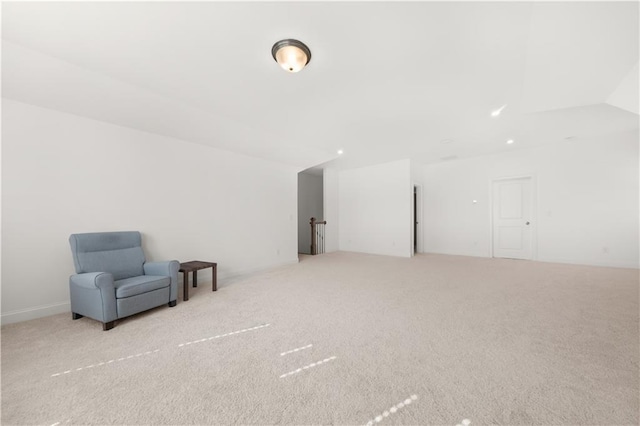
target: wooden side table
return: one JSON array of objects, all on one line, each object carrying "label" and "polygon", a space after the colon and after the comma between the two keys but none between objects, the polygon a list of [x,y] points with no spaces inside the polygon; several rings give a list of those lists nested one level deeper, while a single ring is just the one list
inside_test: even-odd
[{"label": "wooden side table", "polygon": [[189,297],[188,275],[191,271],[193,275],[193,287],[197,287],[197,271],[202,269],[211,268],[213,269],[212,274],[212,291],[217,291],[217,263],[208,262],[200,261],[188,261],[190,262],[181,263],[179,271],[183,273],[183,301],[188,301]]}]

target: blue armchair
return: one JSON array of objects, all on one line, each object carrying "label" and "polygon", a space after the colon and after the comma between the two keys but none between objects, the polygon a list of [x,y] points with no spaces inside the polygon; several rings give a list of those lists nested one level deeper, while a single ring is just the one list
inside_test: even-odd
[{"label": "blue armchair", "polygon": [[105,232],[97,233],[71,234],[69,240],[77,274],[71,276],[69,280],[72,317],[75,320],[86,316],[102,322],[105,331],[113,328],[117,319],[129,316],[167,303],[170,308],[177,304],[177,293],[179,262],[175,260],[164,262],[146,262],[141,245],[141,234],[137,232]]}]

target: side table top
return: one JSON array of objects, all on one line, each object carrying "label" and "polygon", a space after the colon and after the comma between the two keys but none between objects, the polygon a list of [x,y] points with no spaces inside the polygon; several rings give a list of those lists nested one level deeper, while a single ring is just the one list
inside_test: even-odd
[{"label": "side table top", "polygon": [[196,261],[188,261],[190,262],[185,262],[180,264],[180,268],[179,271],[185,272],[189,272],[207,268],[214,267],[218,264],[212,262]]}]

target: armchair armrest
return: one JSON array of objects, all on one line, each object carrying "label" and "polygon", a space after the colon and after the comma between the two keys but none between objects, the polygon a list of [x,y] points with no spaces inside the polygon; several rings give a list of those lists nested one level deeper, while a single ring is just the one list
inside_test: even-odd
[{"label": "armchair armrest", "polygon": [[170,298],[169,302],[177,301],[178,277],[178,272],[181,264],[176,260],[170,260],[172,261],[158,262],[145,262],[143,265],[145,275],[166,276],[170,277]]},{"label": "armchair armrest", "polygon": [[179,263],[176,259],[171,261],[157,262],[146,262],[143,266],[145,275],[163,276],[167,276],[171,277],[175,275],[176,279],[179,267]]},{"label": "armchair armrest", "polygon": [[69,277],[71,310],[74,314],[78,314],[92,318],[105,323],[113,321],[118,318],[117,311],[114,281],[112,273],[100,272],[94,273],[85,273],[73,275]]},{"label": "armchair armrest", "polygon": [[72,275],[70,278],[70,283],[75,285],[81,287],[88,289],[108,289],[109,287],[114,288],[114,281],[112,273],[100,272],[95,273],[87,273]]}]

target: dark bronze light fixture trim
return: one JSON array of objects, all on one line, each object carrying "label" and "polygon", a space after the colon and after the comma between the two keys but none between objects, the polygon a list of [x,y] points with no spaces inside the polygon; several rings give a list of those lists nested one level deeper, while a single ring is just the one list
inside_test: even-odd
[{"label": "dark bronze light fixture trim", "polygon": [[[311,52],[309,48],[305,44],[298,40],[292,39],[284,39],[275,43],[272,48],[272,56],[283,68],[288,69],[280,62],[279,62],[277,54],[280,49],[291,46],[296,48],[300,50],[306,57],[306,61],[300,70],[309,63],[311,59]],[[294,72],[294,68],[289,68],[288,71]]]}]

